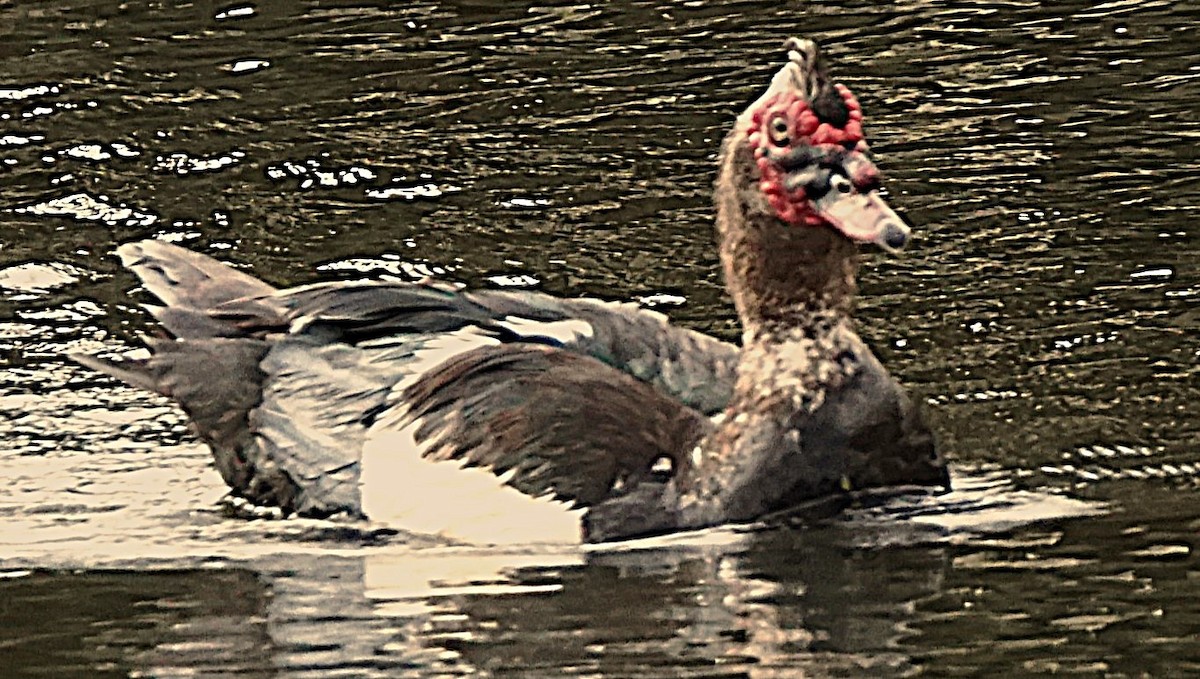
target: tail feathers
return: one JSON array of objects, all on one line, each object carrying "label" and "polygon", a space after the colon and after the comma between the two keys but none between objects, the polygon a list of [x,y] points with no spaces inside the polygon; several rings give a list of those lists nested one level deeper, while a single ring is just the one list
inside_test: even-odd
[{"label": "tail feathers", "polygon": [[250,413],[261,401],[264,376],[258,366],[269,348],[266,342],[248,338],[210,338],[190,341],[162,340],[147,340],[154,355],[146,359],[117,361],[93,356],[72,355],[72,359],[87,367],[110,375],[137,387],[166,396],[178,402],[189,416],[197,433],[211,447],[218,472],[235,493],[256,501],[272,496],[271,501],[287,506],[286,500],[297,494],[284,474],[271,474],[271,467],[263,457],[250,426]]},{"label": "tail feathers", "polygon": [[78,353],[71,353],[67,357],[83,366],[98,372],[110,375],[132,386],[161,394],[158,384],[147,364],[148,359],[119,361]]},{"label": "tail feathers", "polygon": [[276,292],[275,288],[216,259],[156,240],[144,240],[123,245],[116,250],[123,264],[140,278],[145,288],[162,302],[163,306],[150,308],[151,313],[175,336],[185,338],[228,336],[238,333],[236,327],[207,317],[206,312],[230,301],[246,297],[270,296]]}]

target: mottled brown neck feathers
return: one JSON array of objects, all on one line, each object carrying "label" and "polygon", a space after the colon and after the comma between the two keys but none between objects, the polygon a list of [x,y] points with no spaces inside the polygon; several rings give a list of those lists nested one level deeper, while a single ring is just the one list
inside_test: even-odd
[{"label": "mottled brown neck feathers", "polygon": [[830,227],[787,224],[778,218],[759,189],[756,165],[739,126],[730,133],[723,145],[715,195],[719,245],[726,281],[747,334],[751,336],[800,324],[815,314],[832,311],[848,314],[856,291],[857,249],[854,243]]}]

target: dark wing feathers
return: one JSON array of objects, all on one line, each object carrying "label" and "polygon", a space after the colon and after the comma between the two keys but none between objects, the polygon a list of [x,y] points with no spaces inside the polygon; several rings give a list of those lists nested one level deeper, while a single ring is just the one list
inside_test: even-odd
[{"label": "dark wing feathers", "polygon": [[[690,463],[681,457],[710,425],[705,415],[720,411],[729,399],[738,350],[732,345],[668,325],[662,315],[592,300],[560,300],[540,293],[491,291],[468,293],[441,285],[375,282],[318,284],[280,291],[218,261],[166,243],[150,240],[121,246],[117,253],[163,306],[148,307],[175,341],[151,341],[151,359],[120,362],[77,356],[81,363],[178,400],[212,449],[221,475],[239,496],[312,515],[358,510],[358,463],[364,438],[378,414],[411,401],[410,417],[421,421],[417,436],[439,457],[491,469],[533,496],[549,493],[581,505],[597,504],[617,486],[644,478],[658,457],[671,457],[678,471]],[[398,396],[395,387],[415,369],[417,351],[436,335],[470,328],[503,343],[451,357]],[[537,325],[567,322],[566,334]]]},{"label": "dark wing feathers", "polygon": [[489,320],[456,299],[456,294],[431,285],[363,281],[322,283],[287,290],[265,297],[252,297],[230,300],[212,308],[210,313],[215,317],[236,324],[245,332],[282,330],[295,322],[304,332],[351,344],[366,342],[382,337],[404,334],[447,332]]},{"label": "dark wing feathers", "polygon": [[[150,312],[176,337],[257,336],[286,330],[296,324],[306,333],[329,340],[356,344],[396,335],[449,332],[473,326],[505,342],[529,342],[561,346],[592,357],[647,382],[705,414],[720,413],[730,398],[738,352],[735,346],[690,330],[669,325],[663,316],[628,304],[616,304],[584,299],[564,300],[540,293],[491,291],[468,293],[445,285],[382,282],[322,283],[279,291],[212,258],[158,241],[148,240],[121,246],[118,250],[124,263],[141,278],[147,289],[165,303]],[[539,334],[535,323],[525,330],[508,322],[511,318],[544,323],[583,321],[589,330],[565,340]]]},{"label": "dark wing feathers", "polygon": [[591,358],[555,348],[533,345],[499,345],[475,349],[454,357],[424,375],[404,392],[403,399],[409,403],[408,419],[419,423],[415,436],[433,458],[489,468],[499,475],[512,474],[506,482],[533,497],[551,493],[558,499],[589,507],[610,496],[615,486],[632,484],[650,477],[653,464],[662,456],[672,460],[677,473],[691,463],[685,455],[711,425],[705,416],[670,399],[648,385]]},{"label": "dark wing feathers", "polygon": [[[585,321],[591,326],[591,334],[575,340],[569,347],[593,357],[657,388],[664,393],[707,415],[713,415],[723,410],[731,398],[739,352],[736,346],[690,330],[670,325],[662,314],[642,310],[631,304],[617,304],[588,300],[558,300],[549,298],[563,319],[573,318]],[[507,302],[522,302],[529,307],[547,296],[530,293],[497,293],[479,293],[485,297],[504,297]]]},{"label": "dark wing feathers", "polygon": [[[213,311],[213,315],[237,324],[246,332],[257,332],[280,324],[272,314],[285,307],[287,319],[298,321],[309,334],[354,344],[396,335],[450,332],[472,326],[504,342],[523,342],[557,346],[592,357],[655,386],[664,393],[710,416],[723,410],[730,399],[738,354],[738,347],[690,330],[671,326],[661,314],[642,310],[631,304],[616,304],[584,299],[563,300],[539,293],[488,291],[470,293],[435,285],[377,282],[319,284],[280,292],[267,300],[254,298],[229,301]],[[572,322],[582,322],[581,331],[566,339],[540,331],[538,323]]]}]

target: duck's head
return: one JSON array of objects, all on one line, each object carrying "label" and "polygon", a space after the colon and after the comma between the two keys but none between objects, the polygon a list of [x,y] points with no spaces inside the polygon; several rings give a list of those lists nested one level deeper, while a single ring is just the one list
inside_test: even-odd
[{"label": "duck's head", "polygon": [[863,113],[858,102],[848,88],[827,78],[816,42],[792,37],[785,44],[789,60],[775,75],[766,91],[739,116],[734,135],[753,155],[758,174],[758,189],[777,218],[796,228],[830,226],[853,241],[874,243],[891,252],[904,247],[910,235],[910,229],[879,195],[879,172],[871,159],[862,128]]}]

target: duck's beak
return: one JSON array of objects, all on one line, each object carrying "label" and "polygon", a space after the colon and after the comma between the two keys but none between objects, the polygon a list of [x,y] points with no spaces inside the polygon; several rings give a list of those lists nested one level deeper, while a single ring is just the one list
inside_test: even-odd
[{"label": "duck's beak", "polygon": [[910,239],[911,229],[895,211],[874,190],[862,194],[850,186],[845,192],[833,188],[819,199],[812,201],[813,208],[818,215],[849,238],[856,241],[874,243],[888,252],[900,251]]}]

